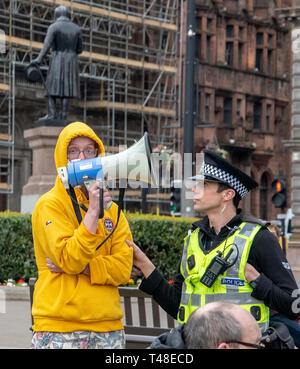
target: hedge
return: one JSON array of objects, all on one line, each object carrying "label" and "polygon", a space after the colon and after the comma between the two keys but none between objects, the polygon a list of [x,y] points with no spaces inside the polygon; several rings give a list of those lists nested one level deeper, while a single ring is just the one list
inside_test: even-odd
[{"label": "hedge", "polygon": [[[172,279],[176,273],[180,260],[183,247],[183,239],[191,227],[191,223],[196,219],[188,218],[163,217],[152,215],[144,215],[125,213],[133,235],[134,242],[141,248],[168,279]],[[4,212],[0,214],[0,283],[10,278],[16,280],[21,278],[27,281],[31,277],[37,275],[33,245],[31,223],[31,216],[17,213]]]},{"label": "hedge", "polygon": [[24,215],[16,213],[11,213],[5,212],[0,214],[0,283],[10,278],[16,280],[20,278],[27,280],[32,276],[37,276],[37,271],[34,253],[32,237],[31,218],[29,215]]},{"label": "hedge", "polygon": [[187,218],[162,217],[151,215],[138,215],[134,216],[130,214],[126,214],[132,233],[134,241],[146,254],[167,279],[173,279],[177,272],[180,261],[183,248],[183,240],[192,224],[197,219]]}]

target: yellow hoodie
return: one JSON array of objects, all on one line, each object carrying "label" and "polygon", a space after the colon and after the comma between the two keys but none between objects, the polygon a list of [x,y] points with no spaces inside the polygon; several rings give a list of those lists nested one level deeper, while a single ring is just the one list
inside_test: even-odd
[{"label": "yellow hoodie", "polygon": [[[32,312],[34,319],[33,331],[42,331],[69,332],[79,330],[105,332],[123,329],[121,320],[123,315],[117,286],[128,282],[132,267],[132,249],[125,244],[126,239],[132,240],[131,234],[128,223],[123,213],[121,212],[119,223],[113,235],[96,251],[97,247],[111,231],[111,226],[116,225],[118,206],[114,203],[99,221],[96,235],[92,233],[82,223],[78,223],[70,198],[58,176],[54,187],[39,199],[32,215],[33,236],[36,260],[38,268],[38,279],[35,287]],[[90,127],[83,123],[75,122],[65,127],[59,135],[55,151],[55,160],[56,168],[67,165],[67,148],[71,139],[78,136],[87,136],[98,144],[98,153],[104,155],[104,148],[101,141]],[[45,264],[47,256],[56,265],[65,273],[51,273]],[[75,188],[77,201],[88,207],[88,201],[80,189]],[[88,263],[90,270],[90,277],[81,273]],[[86,212],[80,209],[83,218]]]}]

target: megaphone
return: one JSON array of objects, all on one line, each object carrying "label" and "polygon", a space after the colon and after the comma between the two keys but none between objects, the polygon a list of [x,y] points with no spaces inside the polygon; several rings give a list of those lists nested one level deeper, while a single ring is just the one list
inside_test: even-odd
[{"label": "megaphone", "polygon": [[[124,185],[121,180],[129,180],[145,182],[157,187],[157,182],[151,161],[151,147],[147,131],[140,140],[128,149],[117,154],[104,157],[96,157],[91,159],[79,160],[74,160],[68,163],[67,167],[62,167],[58,168],[58,174],[64,186],[71,198],[79,224],[80,220],[78,213],[79,209],[74,207],[74,203],[79,206],[71,192],[75,195],[73,187],[85,185],[88,190],[98,180],[100,189],[99,204],[100,209],[99,216],[100,219],[104,217],[103,200],[103,188],[105,181],[114,180],[120,180],[121,185]],[[101,243],[96,250],[106,242],[109,237],[111,237],[118,225],[122,206],[120,206],[122,203],[121,199],[125,190],[119,186],[120,190],[119,203],[117,220],[113,229],[110,233]],[[108,210],[112,203],[106,204],[105,209]],[[87,209],[82,204],[79,205],[86,211]]]},{"label": "megaphone", "polygon": [[[151,147],[147,131],[141,139],[128,149],[117,154],[104,157],[97,157],[90,159],[69,161],[67,167],[58,167],[58,174],[67,190],[70,184],[73,187],[84,185],[89,189],[96,180],[100,181],[121,180],[128,180],[144,182],[156,186],[157,181],[151,163]],[[120,182],[124,187],[124,182],[120,181]]]}]

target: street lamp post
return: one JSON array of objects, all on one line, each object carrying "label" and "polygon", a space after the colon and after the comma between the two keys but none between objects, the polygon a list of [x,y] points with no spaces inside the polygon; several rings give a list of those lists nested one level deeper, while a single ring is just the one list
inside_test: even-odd
[{"label": "street lamp post", "polygon": [[[183,172],[183,176],[190,172],[190,175],[192,175],[193,164],[194,160],[194,110],[195,104],[194,81],[194,74],[195,54],[196,40],[195,36],[196,26],[196,15],[195,0],[189,0],[186,2],[187,10],[186,43],[185,64],[185,88],[184,111],[184,129]],[[183,180],[182,184],[181,211],[182,216],[193,217],[193,209],[191,201],[186,198],[186,188]]]}]

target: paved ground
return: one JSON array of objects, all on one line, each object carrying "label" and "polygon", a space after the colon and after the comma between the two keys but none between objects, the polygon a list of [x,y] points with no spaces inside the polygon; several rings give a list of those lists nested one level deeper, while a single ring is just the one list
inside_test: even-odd
[{"label": "paved ground", "polygon": [[[32,334],[30,329],[31,325],[31,315],[29,297],[28,288],[24,287],[13,287],[8,290],[6,287],[0,287],[0,348],[29,348],[31,343],[31,338]],[[147,322],[150,327],[153,323],[151,306],[150,301],[146,301],[146,310]],[[139,317],[137,302],[135,301],[132,306],[133,312],[133,325],[139,325],[138,315]],[[165,312],[161,310],[160,315],[162,327],[167,327],[167,317]],[[5,292],[6,296],[5,304],[1,298]],[[121,304],[123,304],[123,297],[121,297]]]},{"label": "paved ground", "polygon": [[[30,348],[31,338],[31,330],[30,332],[31,322],[30,304],[29,300],[26,300],[27,296],[21,296],[21,300],[7,300],[5,306],[6,313],[3,312],[4,305],[0,303],[0,349],[5,348]],[[298,273],[294,273],[298,283],[300,289],[300,272],[296,272]],[[11,295],[9,298],[13,298]]]},{"label": "paved ground", "polygon": [[0,313],[0,348],[30,348],[31,338],[31,333],[30,328],[31,326],[30,301],[17,300],[15,301],[6,301],[6,313]]}]

